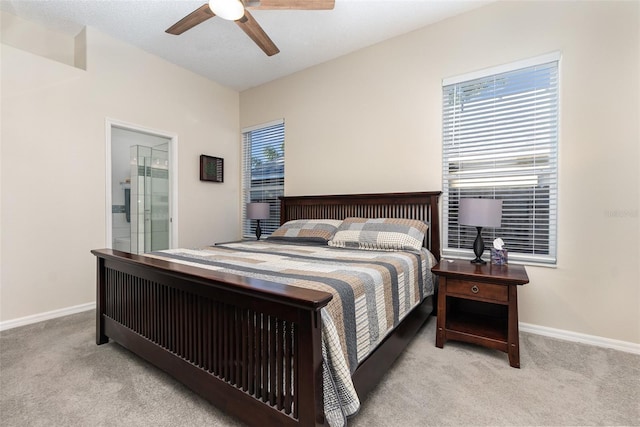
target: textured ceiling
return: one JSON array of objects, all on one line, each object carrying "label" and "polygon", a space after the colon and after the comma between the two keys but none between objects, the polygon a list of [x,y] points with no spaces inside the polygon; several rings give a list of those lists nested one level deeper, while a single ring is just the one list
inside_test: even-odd
[{"label": "textured ceiling", "polygon": [[379,42],[423,27],[446,18],[487,4],[492,0],[335,0],[335,10],[323,11],[275,10],[253,10],[251,13],[279,48],[281,53],[271,57],[266,56],[235,23],[214,17],[178,36],[166,34],[165,29],[206,2],[202,0],[154,0],[117,0],[113,1],[95,0],[1,0],[0,10],[74,36],[85,26],[93,27],[104,33],[133,45],[226,86],[241,91],[293,73]]}]

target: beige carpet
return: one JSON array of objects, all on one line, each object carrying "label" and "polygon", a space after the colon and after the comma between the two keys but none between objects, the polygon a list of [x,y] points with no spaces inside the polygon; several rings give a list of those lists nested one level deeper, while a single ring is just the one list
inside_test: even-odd
[{"label": "beige carpet", "polygon": [[[359,414],[349,421],[349,426],[539,426],[640,425],[640,356],[622,352],[521,333],[521,370],[509,367],[506,354],[462,343],[448,342],[442,350],[434,346],[435,318],[431,318],[377,388],[364,400]],[[114,343],[96,347],[94,340],[95,312],[87,312],[0,332],[0,426],[242,426],[161,372]]]}]

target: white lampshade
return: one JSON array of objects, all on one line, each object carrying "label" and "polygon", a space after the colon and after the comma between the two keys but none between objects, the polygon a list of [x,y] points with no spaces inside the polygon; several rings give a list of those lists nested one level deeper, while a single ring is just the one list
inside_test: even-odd
[{"label": "white lampshade", "polygon": [[239,19],[244,16],[244,7],[242,3],[238,0],[209,0],[209,7],[214,14],[226,20],[230,20],[234,21]]},{"label": "white lampshade", "polygon": [[496,228],[501,226],[502,212],[502,200],[490,199],[468,198],[464,199],[460,199],[458,218],[458,224],[479,227],[492,227]]},{"label": "white lampshade", "polygon": [[270,216],[270,207],[269,203],[259,202],[254,202],[246,204],[247,214],[247,219],[268,219]]}]

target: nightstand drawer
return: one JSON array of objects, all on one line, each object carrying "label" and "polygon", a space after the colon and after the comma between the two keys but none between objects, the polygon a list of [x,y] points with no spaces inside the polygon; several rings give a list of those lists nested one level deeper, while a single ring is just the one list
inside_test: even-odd
[{"label": "nightstand drawer", "polygon": [[473,299],[488,300],[507,303],[508,301],[508,286],[498,285],[479,282],[470,281],[455,279],[447,279],[447,294],[455,294]]}]

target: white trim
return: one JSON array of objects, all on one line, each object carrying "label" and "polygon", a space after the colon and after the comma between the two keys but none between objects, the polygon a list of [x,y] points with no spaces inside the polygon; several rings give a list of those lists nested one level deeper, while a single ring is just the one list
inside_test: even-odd
[{"label": "white trim", "polygon": [[111,131],[112,127],[116,127],[136,132],[139,132],[170,139],[169,146],[169,169],[170,173],[169,200],[171,209],[170,218],[169,248],[178,248],[178,141],[178,137],[176,133],[146,127],[107,117],[105,118],[106,154],[106,223],[105,247],[112,248],[112,195],[111,182],[112,178],[111,151]]},{"label": "white trim", "polygon": [[284,123],[284,119],[279,119],[256,125],[243,128],[242,127],[241,133],[244,133],[271,126],[283,124]]},{"label": "white trim", "polygon": [[113,248],[113,237],[112,202],[113,204],[112,195],[112,156],[111,149],[112,129],[113,123],[108,117],[105,122],[105,136],[106,140],[105,142],[106,176],[105,180],[106,212],[105,244],[105,248]]},{"label": "white trim", "polygon": [[559,51],[549,53],[531,58],[479,70],[452,77],[442,79],[442,87],[446,86],[485,77],[492,75],[499,74],[525,68],[555,61],[560,61],[561,57],[561,52]]},{"label": "white trim", "polygon": [[607,348],[640,355],[640,344],[590,335],[564,330],[520,322],[519,327],[520,331],[563,340],[568,341],[582,343],[599,347]]},{"label": "white trim", "polygon": [[178,138],[177,134],[173,134],[170,145],[170,153],[169,153],[171,173],[170,188],[169,197],[171,209],[170,226],[171,230],[169,244],[170,248],[179,248],[178,239]]},{"label": "white trim", "polygon": [[92,302],[88,303],[65,308],[51,311],[0,322],[0,331],[2,331],[43,321],[91,310],[95,310],[96,306],[96,302]]},{"label": "white trim", "polygon": [[[526,323],[519,322],[519,331],[572,342],[577,342],[604,348],[610,348],[616,350],[640,355],[640,344],[590,335]],[[6,330],[39,322],[82,312],[96,309],[96,302],[88,303],[14,319],[0,322],[0,331]]]},{"label": "white trim", "polygon": [[[557,260],[552,263],[549,261],[544,261],[545,257],[540,257],[541,261],[536,261],[535,257],[528,259],[523,259],[515,254],[510,253],[508,259],[509,264],[529,266],[557,269]],[[475,258],[475,255],[471,249],[443,248],[442,251],[442,258],[465,260],[469,261]],[[488,262],[490,257],[489,246],[485,243],[485,251],[481,257]]]}]

